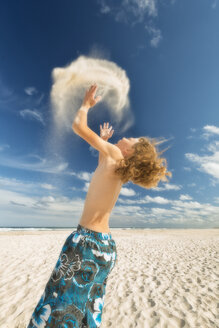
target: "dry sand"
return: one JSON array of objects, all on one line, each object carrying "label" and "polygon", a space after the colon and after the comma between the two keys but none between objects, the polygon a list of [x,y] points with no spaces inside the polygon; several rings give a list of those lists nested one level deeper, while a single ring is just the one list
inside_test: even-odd
[{"label": "dry sand", "polygon": [[[117,246],[118,260],[108,279],[104,306],[103,311],[101,328],[113,327],[120,328],[150,328],[154,327],[167,328],[183,327],[187,328],[213,328],[219,327],[219,306],[218,273],[219,229],[177,230],[173,229],[137,230],[110,229]],[[72,231],[66,230],[64,231],[46,231],[24,232],[17,231],[0,233],[1,264],[0,269],[0,328],[26,328],[35,307],[51,274],[65,240]]]}]

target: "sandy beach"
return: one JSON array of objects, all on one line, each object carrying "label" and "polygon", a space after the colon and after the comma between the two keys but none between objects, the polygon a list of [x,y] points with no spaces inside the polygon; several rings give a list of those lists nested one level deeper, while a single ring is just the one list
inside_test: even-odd
[{"label": "sandy beach", "polygon": [[[218,288],[219,274],[218,266],[219,252],[219,229],[178,229],[133,230],[111,229],[112,236],[116,242],[118,257],[116,265],[108,278],[101,328],[115,327],[120,328],[150,328],[154,327],[167,328],[183,327],[188,328],[213,328],[219,327],[219,292]],[[0,328],[25,328],[50,276],[66,238],[73,230],[57,231],[13,231],[0,233],[1,264],[0,271]]]}]

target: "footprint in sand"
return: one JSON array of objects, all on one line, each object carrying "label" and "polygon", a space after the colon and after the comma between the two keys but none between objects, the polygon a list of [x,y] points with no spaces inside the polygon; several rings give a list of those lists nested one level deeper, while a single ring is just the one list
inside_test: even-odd
[{"label": "footprint in sand", "polygon": [[148,299],[148,303],[150,303],[150,306],[153,307],[157,304],[151,299]]}]

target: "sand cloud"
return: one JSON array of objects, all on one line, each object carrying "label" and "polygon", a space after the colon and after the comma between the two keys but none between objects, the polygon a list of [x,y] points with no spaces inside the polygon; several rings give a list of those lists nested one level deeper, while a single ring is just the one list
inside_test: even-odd
[{"label": "sand cloud", "polygon": [[89,116],[91,110],[93,115],[97,117],[101,115],[100,111],[103,111],[103,105],[107,107],[112,118],[113,124],[115,128],[118,127],[123,119],[125,120],[120,128],[120,133],[124,132],[133,124],[134,118],[130,108],[130,103],[128,94],[130,89],[130,83],[128,78],[126,72],[115,63],[106,59],[87,57],[89,56],[81,56],[65,67],[60,67],[54,68],[52,72],[53,84],[51,90],[51,100],[54,122],[59,131],[68,130],[72,130],[72,124],[75,116],[82,103],[86,91],[94,82],[97,84],[98,88],[96,96],[101,95],[102,99],[98,104],[89,110],[88,114]]}]

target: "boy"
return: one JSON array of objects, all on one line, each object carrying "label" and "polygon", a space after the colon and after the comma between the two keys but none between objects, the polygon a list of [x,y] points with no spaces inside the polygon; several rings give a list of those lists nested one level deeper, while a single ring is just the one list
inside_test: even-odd
[{"label": "boy", "polygon": [[[99,151],[99,161],[90,183],[81,217],[77,229],[68,236],[63,246],[57,262],[46,286],[44,292],[33,313],[29,324],[27,328],[46,327],[56,328],[60,327],[79,328],[86,327],[93,328],[100,327],[107,280],[110,273],[114,267],[117,257],[116,245],[109,228],[109,217],[119,195],[122,185],[129,180],[148,188],[163,177],[162,173],[157,180],[157,175],[162,172],[162,167],[158,169],[158,161],[154,146],[145,138],[124,138],[114,145],[106,141],[112,136],[113,131],[104,122],[104,128],[100,126],[101,138],[87,126],[87,115],[89,108],[95,105],[102,97],[94,98],[97,86],[93,85],[86,93],[83,103],[76,116],[72,126],[74,132]],[[153,168],[145,175],[153,162]]]}]

